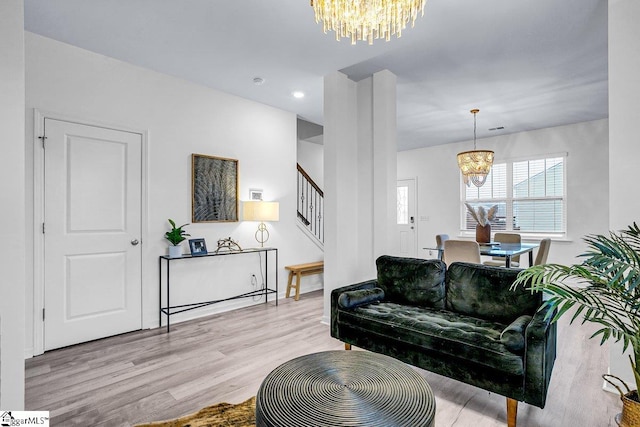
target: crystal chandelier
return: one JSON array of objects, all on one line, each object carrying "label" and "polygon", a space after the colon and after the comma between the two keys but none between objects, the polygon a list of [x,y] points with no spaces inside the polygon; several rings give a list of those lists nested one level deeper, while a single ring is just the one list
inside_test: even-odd
[{"label": "crystal chandelier", "polygon": [[316,22],[323,21],[323,32],[335,31],[337,40],[343,37],[350,38],[353,45],[358,40],[368,40],[369,44],[373,44],[373,39],[384,38],[389,41],[392,34],[399,37],[410,20],[412,28],[419,14],[424,15],[424,7],[426,0],[311,0],[311,5],[314,9]]},{"label": "crystal chandelier", "polygon": [[489,150],[476,150],[476,115],[479,111],[479,109],[473,109],[470,111],[474,116],[474,150],[462,152],[457,155],[457,159],[460,170],[463,176],[464,183],[469,186],[471,181],[476,187],[480,187],[485,183],[487,175],[490,173],[494,157],[494,152]]}]

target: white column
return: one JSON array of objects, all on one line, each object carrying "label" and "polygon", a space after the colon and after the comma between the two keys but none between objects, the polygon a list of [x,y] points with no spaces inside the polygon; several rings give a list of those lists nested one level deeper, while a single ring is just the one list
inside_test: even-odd
[{"label": "white column", "polygon": [[24,31],[24,9],[23,0],[2,0],[0,4],[0,95],[0,145],[2,149],[2,167],[0,167],[0,191],[2,195],[3,207],[0,211],[0,222],[3,227],[3,243],[0,247],[0,259],[2,259],[2,278],[0,282],[0,314],[2,318],[0,324],[0,407],[4,410],[24,410],[25,294],[25,283],[26,277],[25,260],[25,98]]},{"label": "white column", "polygon": [[325,262],[324,285],[325,297],[324,320],[328,322],[330,315],[330,293],[335,288],[376,277],[375,260],[379,255],[396,253],[393,243],[395,226],[397,145],[396,140],[396,77],[388,71],[382,71],[357,83],[338,72],[325,77],[324,112],[325,248]]},{"label": "white column", "polygon": [[[640,97],[640,78],[637,73],[640,67],[640,2],[636,0],[609,0],[608,17],[609,79],[609,180],[610,212],[609,224],[611,230],[620,230],[635,222],[640,223],[640,199],[637,193],[637,183],[638,159],[640,159],[640,144],[638,140],[640,117],[640,108],[638,104]],[[623,378],[633,389],[635,383],[628,357],[622,354],[622,346],[615,344],[610,346],[610,373]]]},{"label": "white column", "polygon": [[396,228],[397,218],[397,145],[396,76],[387,70],[383,70],[373,75],[373,167],[374,173],[373,178],[374,186],[373,190],[374,200],[374,258],[386,254],[397,254],[399,250],[399,241]]}]

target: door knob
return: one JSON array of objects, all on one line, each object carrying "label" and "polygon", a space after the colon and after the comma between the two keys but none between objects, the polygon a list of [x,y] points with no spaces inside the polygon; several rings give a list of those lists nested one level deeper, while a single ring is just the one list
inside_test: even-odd
[{"label": "door knob", "polygon": [[135,239],[130,242],[131,244],[131,245],[135,246],[139,244],[139,241],[136,239]]}]

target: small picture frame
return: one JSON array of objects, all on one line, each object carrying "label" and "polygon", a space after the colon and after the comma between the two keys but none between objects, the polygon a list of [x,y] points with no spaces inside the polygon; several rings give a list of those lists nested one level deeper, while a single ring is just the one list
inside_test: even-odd
[{"label": "small picture frame", "polygon": [[263,190],[261,189],[250,189],[249,192],[250,193],[249,198],[250,201],[262,201],[263,199]]},{"label": "small picture frame", "polygon": [[189,243],[190,251],[192,256],[201,256],[206,255],[208,254],[206,246],[205,239],[203,238],[198,238],[196,239],[189,239]]}]

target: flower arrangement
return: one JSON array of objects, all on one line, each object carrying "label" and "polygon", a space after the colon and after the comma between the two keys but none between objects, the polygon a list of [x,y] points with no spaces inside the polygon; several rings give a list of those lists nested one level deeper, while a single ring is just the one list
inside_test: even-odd
[{"label": "flower arrangement", "polygon": [[498,205],[494,205],[487,210],[484,206],[480,205],[476,208],[467,202],[465,202],[465,205],[471,215],[478,224],[484,227],[492,221],[495,217],[498,209]]}]

